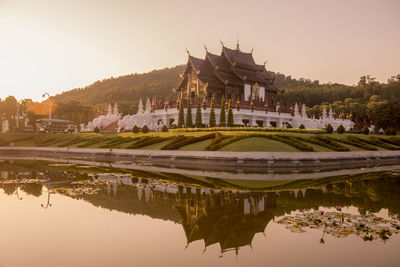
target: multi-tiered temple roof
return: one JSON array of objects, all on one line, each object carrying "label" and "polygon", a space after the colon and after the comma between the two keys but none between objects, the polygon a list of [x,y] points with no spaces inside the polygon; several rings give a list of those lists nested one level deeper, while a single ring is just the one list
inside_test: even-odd
[{"label": "multi-tiered temple roof", "polygon": [[194,57],[189,54],[187,65],[181,82],[178,87],[178,90],[185,90],[189,81],[190,84],[190,73],[194,73],[201,83],[207,85],[208,88],[213,88],[224,89],[229,87],[232,88],[242,88],[245,84],[256,85],[266,88],[264,90],[276,92],[277,88],[273,85],[274,79],[274,75],[270,73],[266,70],[265,65],[260,65],[256,64],[253,58],[252,52],[249,53],[243,52],[239,49],[238,45],[236,49],[231,49],[224,46],[222,47],[221,55],[211,54],[206,48],[206,55],[204,59]]}]

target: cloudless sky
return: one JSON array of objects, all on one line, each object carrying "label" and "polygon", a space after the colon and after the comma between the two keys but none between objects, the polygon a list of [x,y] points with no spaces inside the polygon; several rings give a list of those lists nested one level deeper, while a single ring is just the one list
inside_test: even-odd
[{"label": "cloudless sky", "polygon": [[219,54],[221,49],[220,40],[228,47],[235,47],[238,37],[242,51],[249,51],[254,48],[253,54],[257,63],[261,64],[267,59],[267,69],[299,78],[303,77],[324,82],[357,83],[360,76],[369,74],[384,82],[391,76],[400,73],[400,0],[359,0],[327,1],[319,0],[267,1],[183,0],[153,1],[53,0],[45,1],[0,0],[0,99],[12,94],[20,99],[25,97],[40,101],[44,92],[53,94],[79,87],[84,87],[98,80],[133,73],[140,73],[187,63],[186,47],[194,56],[204,58],[204,43],[209,51]]}]

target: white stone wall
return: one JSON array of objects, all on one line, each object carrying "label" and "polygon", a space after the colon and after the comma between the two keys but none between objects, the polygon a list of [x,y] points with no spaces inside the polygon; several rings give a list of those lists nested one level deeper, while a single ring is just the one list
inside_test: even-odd
[{"label": "white stone wall", "polygon": [[[312,119],[308,118],[303,104],[301,115],[296,104],[293,117],[290,113],[268,112],[257,110],[252,111],[248,109],[233,110],[234,124],[245,126],[242,120],[248,120],[248,126],[258,126],[257,121],[262,122],[262,127],[272,127],[271,121],[275,123],[276,127],[285,127],[289,122],[294,128],[298,128],[302,123],[307,129],[324,129],[329,123],[335,130],[342,124],[347,131],[354,127],[354,123],[350,120],[344,119],[335,119],[332,115],[328,116],[325,111],[323,118],[319,119]],[[115,116],[118,114],[112,114],[102,115],[90,122],[84,129],[90,129],[93,131],[96,126],[100,128],[99,125],[104,127],[118,119],[118,126],[119,130],[123,128],[130,131],[135,125],[142,128],[145,124],[150,130],[159,131],[165,125],[170,128],[170,120],[174,120],[172,124],[178,124],[179,111],[177,108],[156,110],[151,113],[151,107],[147,99],[146,110],[143,110],[142,105],[138,110],[137,114],[127,115],[122,118]],[[202,109],[202,123],[208,126],[210,114],[210,108]],[[216,124],[219,125],[220,109],[215,109]],[[191,108],[192,114],[193,124],[195,124],[196,114],[196,108]],[[184,109],[185,119],[186,121],[186,109]],[[226,109],[226,119],[228,114]]]}]

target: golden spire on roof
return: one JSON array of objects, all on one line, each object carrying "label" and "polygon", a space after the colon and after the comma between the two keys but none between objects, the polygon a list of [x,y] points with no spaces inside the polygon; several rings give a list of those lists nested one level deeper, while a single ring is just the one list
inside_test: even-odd
[{"label": "golden spire on roof", "polygon": [[237,45],[236,50],[239,51],[240,51],[239,42],[239,38],[237,38]]}]

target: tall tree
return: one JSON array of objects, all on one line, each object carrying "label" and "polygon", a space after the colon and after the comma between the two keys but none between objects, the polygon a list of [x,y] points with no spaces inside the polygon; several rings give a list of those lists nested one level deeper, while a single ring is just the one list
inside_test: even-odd
[{"label": "tall tree", "polygon": [[186,128],[193,128],[192,116],[191,109],[191,104],[190,97],[189,97],[187,102],[187,106],[186,121]]},{"label": "tall tree", "polygon": [[184,124],[184,112],[182,102],[182,98],[180,99],[179,108],[178,122],[177,127],[179,128],[183,128]]},{"label": "tall tree", "polygon": [[197,103],[196,116],[195,127],[197,128],[201,128],[202,126],[202,120],[201,107],[201,103],[199,99],[198,99]]},{"label": "tall tree", "polygon": [[232,127],[234,126],[233,114],[232,107],[232,101],[233,100],[229,99],[228,106],[228,111],[227,126]]},{"label": "tall tree", "polygon": [[210,127],[215,127],[216,125],[216,121],[214,107],[214,99],[211,100],[210,111],[209,126]]},{"label": "tall tree", "polygon": [[220,118],[220,126],[226,126],[226,122],[225,109],[225,99],[223,95],[221,101]]}]

